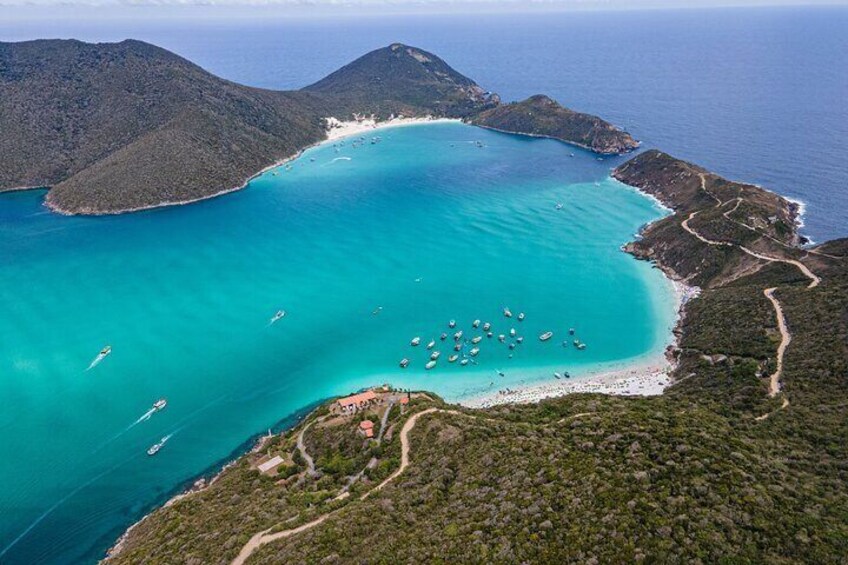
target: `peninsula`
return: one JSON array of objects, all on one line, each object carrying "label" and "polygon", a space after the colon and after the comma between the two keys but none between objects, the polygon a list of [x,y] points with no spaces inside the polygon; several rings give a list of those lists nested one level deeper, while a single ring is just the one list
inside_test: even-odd
[{"label": "peninsula", "polygon": [[[298,91],[281,92],[243,86],[219,78],[171,52],[140,41],[128,40],[118,43],[91,44],[73,40],[40,40],[18,43],[0,43],[0,191],[34,187],[50,188],[45,201],[52,210],[66,214],[113,214],[201,200],[243,188],[252,176],[327,138],[329,124],[359,119],[422,118],[452,118],[518,133],[547,135],[603,153],[625,152],[636,146],[630,135],[595,117],[570,111],[555,104],[528,102],[503,106],[503,112],[490,113],[502,107],[499,99],[431,53],[398,43],[368,53],[316,83]],[[529,103],[535,108],[532,121],[518,116]]]}]

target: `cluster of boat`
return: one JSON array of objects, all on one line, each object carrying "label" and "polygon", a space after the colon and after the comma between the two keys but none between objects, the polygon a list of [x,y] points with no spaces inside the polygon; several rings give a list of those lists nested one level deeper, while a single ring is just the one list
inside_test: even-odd
[{"label": "cluster of boat", "polygon": [[[472,336],[467,336],[461,328],[453,334],[453,351],[448,357],[448,363],[454,363],[459,362],[460,367],[476,363],[475,359],[480,353],[480,345],[484,338],[492,339],[496,337],[491,323],[475,319],[471,325],[471,334],[476,330],[480,332]],[[499,343],[507,344],[509,351],[509,358],[513,357],[512,351],[524,342],[524,336],[518,335],[518,331],[514,327],[509,329],[508,333],[496,335]],[[425,349],[430,352],[425,365],[426,371],[436,368],[442,352],[436,349],[437,339],[432,339],[426,343]],[[554,331],[544,331],[538,337],[541,342],[546,342],[552,339],[554,335]],[[414,336],[408,344],[412,347],[419,347],[422,343],[421,336]],[[400,367],[405,369],[411,365],[410,357],[404,357],[399,363]],[[513,312],[506,306],[503,311],[504,318],[513,318]],[[575,338],[573,342],[574,347],[581,350],[587,346]],[[457,321],[451,318],[447,325],[449,329],[453,330],[457,329]],[[439,342],[446,342],[449,336],[448,332],[442,332],[438,338]],[[525,312],[519,312],[515,318],[520,322],[525,321]],[[572,327],[568,333],[573,336],[576,332]],[[556,378],[562,378],[563,374],[555,373]],[[571,377],[566,371],[565,378]],[[563,341],[564,347],[568,342]]]},{"label": "cluster of boat", "polygon": [[[475,359],[479,354],[481,350],[479,346],[485,337],[491,339],[495,337],[491,322],[483,322],[479,318],[472,321],[470,333],[475,330],[482,332],[468,337],[461,328],[453,334],[453,352],[448,357],[448,363],[454,363],[459,362],[460,367],[476,363]],[[432,338],[426,345],[426,350],[430,351],[429,357],[425,365],[426,371],[435,368],[442,353],[435,349],[437,341]],[[510,352],[524,342],[524,337],[519,335],[515,328],[511,328],[508,335],[511,340],[508,345]],[[416,347],[422,344],[421,336],[415,336],[410,342],[410,347]],[[407,368],[411,362],[409,358],[403,358],[398,365],[402,368]],[[512,319],[513,315],[509,308],[503,308],[503,316]],[[506,343],[508,334],[501,334],[496,337],[500,343]],[[457,326],[456,320],[452,319],[447,324],[449,329],[454,330]],[[446,342],[449,336],[447,332],[443,332],[439,337],[439,341]],[[519,323],[525,319],[525,315],[522,311],[516,316]],[[509,353],[509,357],[513,358],[513,353]]]}]

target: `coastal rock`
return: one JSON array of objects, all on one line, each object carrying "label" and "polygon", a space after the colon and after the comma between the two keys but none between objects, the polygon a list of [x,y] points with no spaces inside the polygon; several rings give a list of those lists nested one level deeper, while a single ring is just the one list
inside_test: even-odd
[{"label": "coastal rock", "polygon": [[470,118],[470,122],[476,125],[500,131],[555,139],[589,149],[600,154],[619,154],[631,151],[639,146],[638,142],[628,133],[593,115],[577,112],[564,107],[546,95],[535,95],[523,101],[499,106],[485,110]]}]

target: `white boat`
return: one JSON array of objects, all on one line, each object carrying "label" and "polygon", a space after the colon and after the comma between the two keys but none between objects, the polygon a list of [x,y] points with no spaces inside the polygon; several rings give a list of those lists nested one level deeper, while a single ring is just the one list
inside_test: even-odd
[{"label": "white boat", "polygon": [[488,331],[490,332],[486,332],[488,333],[486,334],[488,338],[492,338],[494,334],[492,333],[494,332]]},{"label": "white boat", "polygon": [[569,330],[569,334],[572,335],[576,334],[575,333],[575,329],[574,328],[570,328]]},{"label": "white boat", "polygon": [[538,338],[542,341],[546,341],[552,338],[554,333],[550,331],[542,333]]},{"label": "white boat", "polygon": [[563,207],[564,206],[560,203],[558,203],[555,205],[555,209],[557,210],[561,210]]},{"label": "white boat", "polygon": [[413,338],[410,343],[411,346],[418,346],[420,343],[420,337],[417,337],[417,336]]},{"label": "white boat", "polygon": [[104,359],[109,355],[110,355],[112,350],[111,346],[108,345],[104,347],[92,361],[89,366],[86,370],[89,370],[97,365]]},{"label": "white boat", "polygon": [[509,308],[505,307],[503,310],[503,315],[508,318],[512,318],[512,314]]},{"label": "white boat", "polygon": [[467,359],[463,359],[460,361],[460,365],[465,366],[468,364],[469,360]]},{"label": "white boat", "polygon": [[431,340],[426,346],[428,350],[433,348],[435,345],[435,340]]},{"label": "white boat", "polygon": [[520,336],[516,338],[516,342],[519,344],[523,343],[524,339],[524,337],[522,336]]},{"label": "white boat", "polygon": [[475,319],[472,324],[473,328],[478,328],[481,322],[479,319]]},{"label": "white boat", "polygon": [[440,355],[440,352],[438,351],[433,351],[431,354],[430,359],[434,361],[438,359]]},{"label": "white boat", "polygon": [[425,368],[426,370],[430,370],[435,367],[437,363],[435,360],[431,360],[425,366]]},{"label": "white boat", "polygon": [[581,343],[576,347],[580,350],[584,350],[586,348],[586,344],[585,343]]},{"label": "white boat", "polygon": [[500,334],[498,337],[498,339],[500,342],[504,342],[506,336],[504,334]]},{"label": "white boat", "polygon": [[510,350],[514,350],[516,346],[516,344],[514,343],[510,343],[508,347]]},{"label": "white boat", "polygon": [[520,312],[517,317],[518,321],[523,321],[525,318],[525,316],[524,312]]},{"label": "white boat", "polygon": [[152,446],[147,450],[147,454],[150,456],[156,455],[170,438],[171,436],[169,435],[164,437],[157,443]]},{"label": "white boat", "polygon": [[477,356],[480,350],[479,348],[475,347],[476,348],[472,348],[469,352],[469,355],[473,356]]},{"label": "white boat", "polygon": [[556,379],[561,379],[561,377],[560,373],[556,372],[554,372],[553,375]]},{"label": "white boat", "polygon": [[277,321],[285,317],[286,313],[284,310],[278,310],[270,320],[270,324],[274,324]]},{"label": "white boat", "polygon": [[452,319],[449,322],[449,328],[455,328],[456,324],[456,321]]},{"label": "white boat", "polygon": [[482,336],[476,336],[471,339],[471,343],[473,344],[477,344],[482,340]]},{"label": "white boat", "polygon": [[459,357],[457,354],[453,354],[449,356],[448,360],[450,363],[454,363]]},{"label": "white boat", "polygon": [[516,331],[514,328],[511,328],[509,332],[510,337],[515,337],[517,332]]},{"label": "white boat", "polygon": [[455,341],[459,341],[462,337],[463,335],[463,331],[461,330],[454,334],[454,339]]},{"label": "white boat", "polygon": [[165,398],[161,398],[154,403],[152,407],[152,410],[157,411],[164,409],[167,405],[167,401]]},{"label": "white boat", "polygon": [[442,341],[446,340],[447,336],[447,334],[446,333],[442,333],[440,336],[440,340]]},{"label": "white boat", "polygon": [[487,322],[483,324],[483,329],[484,331],[489,332],[491,328],[491,324],[488,322]]},{"label": "white boat", "polygon": [[463,347],[461,343],[456,343],[454,346],[454,351],[461,351],[462,347]]},{"label": "white boat", "polygon": [[406,368],[409,364],[410,362],[408,358],[403,358],[400,362],[399,364],[401,368]]}]

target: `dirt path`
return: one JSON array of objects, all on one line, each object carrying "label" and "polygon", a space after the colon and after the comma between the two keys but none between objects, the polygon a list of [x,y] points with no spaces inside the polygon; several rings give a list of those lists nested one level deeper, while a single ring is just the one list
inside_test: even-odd
[{"label": "dirt path", "polygon": [[769,394],[772,398],[780,392],[780,379],[783,368],[783,360],[786,349],[791,341],[791,336],[780,304],[774,295],[776,287],[772,287],[764,290],[764,294],[770,301],[774,307],[778,324],[778,328],[781,335],[781,341],[777,349],[776,362],[776,368],[770,377],[769,386]]},{"label": "dirt path", "polygon": [[451,411],[446,411],[436,408],[429,408],[410,417],[405,423],[400,433],[401,449],[401,463],[398,469],[378,485],[361,496],[360,500],[364,500],[372,493],[380,490],[400,475],[409,466],[409,433],[414,427],[419,417],[434,412],[453,412]]},{"label": "dirt path", "polygon": [[[713,246],[736,246],[745,253],[753,257],[770,262],[779,262],[789,264],[798,268],[804,276],[810,279],[810,283],[807,288],[816,288],[822,280],[816,275],[805,265],[801,262],[796,260],[769,256],[751,250],[743,246],[727,242],[716,241],[705,238],[689,226],[689,222],[698,214],[698,210],[690,214],[680,225],[684,230],[704,243]],[[764,237],[771,239],[784,246],[790,247],[765,234],[762,234],[757,230],[748,225],[729,218],[729,214],[736,210],[744,199],[741,197],[735,197],[736,205],[730,210],[722,214],[725,218],[747,228]],[[702,190],[714,198],[718,203],[715,208],[719,208],[731,200],[724,202],[706,188],[706,176],[701,172],[700,177]]]},{"label": "dirt path", "polygon": [[[253,552],[263,545],[274,541],[292,536],[315,527],[340,510],[339,509],[323,515],[312,521],[292,529],[271,534],[267,533],[273,528],[266,529],[252,536],[240,551],[236,558],[232,561],[230,565],[243,565]],[[401,464],[398,469],[373,489],[364,494],[359,500],[363,500],[370,494],[381,489],[400,475],[409,465],[409,433],[414,427],[419,417],[435,412],[458,413],[435,408],[429,408],[410,417],[405,423],[400,433],[401,443]],[[298,446],[300,450],[302,434],[308,427],[307,425],[298,437]],[[308,457],[304,448],[301,452],[304,458]]]},{"label": "dirt path", "polygon": [[283,539],[307,530],[320,524],[335,512],[331,512],[323,515],[312,521],[292,529],[279,532],[272,534],[268,534],[270,528],[254,535],[243,547],[236,558],[231,563],[231,565],[243,565],[253,552],[261,546],[279,539]]},{"label": "dirt path", "polygon": [[297,437],[297,447],[303,458],[306,462],[308,467],[308,473],[311,477],[316,475],[315,467],[313,459],[306,450],[305,444],[303,439],[306,431],[312,424],[311,422],[303,428]]}]

